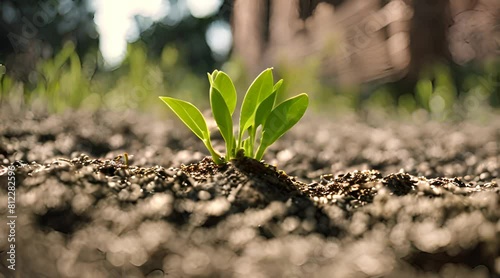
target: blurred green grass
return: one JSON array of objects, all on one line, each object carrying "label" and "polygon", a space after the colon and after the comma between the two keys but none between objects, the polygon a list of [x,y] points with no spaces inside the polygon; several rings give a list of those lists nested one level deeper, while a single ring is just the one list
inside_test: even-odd
[{"label": "blurred green grass", "polygon": [[[69,109],[83,109],[94,111],[101,109],[118,111],[135,110],[150,113],[168,113],[157,96],[167,95],[184,99],[195,103],[203,108],[208,108],[208,82],[205,77],[194,74],[180,57],[178,49],[171,46],[164,47],[160,59],[149,59],[144,43],[138,42],[128,46],[127,56],[121,66],[113,70],[102,70],[102,58],[96,53],[88,53],[81,61],[75,50],[75,46],[69,42],[54,58],[41,61],[34,72],[24,81],[15,80],[6,73],[5,67],[0,68],[0,102],[18,110],[23,109],[59,113]],[[320,75],[320,63],[318,59],[311,58],[299,68],[285,63],[276,66],[278,74],[277,78],[283,78],[286,95],[281,96],[282,99],[306,91],[311,97],[311,109],[319,114],[340,115],[348,113],[355,113],[369,117],[375,113],[382,114],[392,117],[410,118],[423,115],[430,118],[439,120],[472,118],[483,119],[493,111],[498,111],[500,107],[500,59],[492,59],[485,62],[456,67],[444,65],[438,65],[422,73],[420,79],[413,86],[401,86],[401,82],[355,85],[337,85],[331,80],[321,80]],[[235,81],[240,97],[244,95],[244,90],[251,81],[240,62],[233,58],[222,67]]]},{"label": "blurred green grass", "polygon": [[167,95],[180,96],[191,101],[198,98],[202,92],[209,90],[205,80],[206,76],[197,76],[188,69],[179,58],[177,49],[168,46],[164,48],[160,59],[155,61],[148,59],[146,47],[140,43],[128,45],[127,56],[120,67],[112,70],[101,70],[102,64],[102,58],[96,53],[88,53],[82,60],[78,57],[73,44],[69,43],[53,58],[40,62],[27,81],[18,81],[5,74],[0,75],[1,88],[0,95],[0,103],[13,106],[17,109],[29,109],[54,113],[62,112],[68,109],[84,109],[92,111],[102,109],[119,111],[132,110],[154,112],[158,108],[165,110],[158,98],[161,95]]}]

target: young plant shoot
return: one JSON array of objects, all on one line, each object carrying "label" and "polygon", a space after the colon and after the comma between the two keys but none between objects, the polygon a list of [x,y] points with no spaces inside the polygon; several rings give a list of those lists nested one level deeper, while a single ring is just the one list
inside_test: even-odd
[{"label": "young plant shoot", "polygon": [[232,117],[236,108],[237,100],[237,94],[231,78],[224,72],[215,70],[212,74],[208,73],[208,79],[210,83],[210,89],[209,96],[212,113],[226,146],[225,158],[215,151],[211,143],[209,130],[205,119],[199,109],[189,102],[169,97],[159,97],[180,119],[193,133],[201,139],[212,156],[213,160],[216,164],[222,164],[235,158],[237,153],[242,149],[245,156],[261,160],[267,148],[275,142],[301,119],[305,112],[309,102],[308,95],[303,93],[288,99],[276,105],[276,99],[282,85],[283,79],[274,84],[272,68],[265,70],[255,79],[246,92],[241,108],[239,119],[239,128],[236,134],[233,130],[233,122]]}]

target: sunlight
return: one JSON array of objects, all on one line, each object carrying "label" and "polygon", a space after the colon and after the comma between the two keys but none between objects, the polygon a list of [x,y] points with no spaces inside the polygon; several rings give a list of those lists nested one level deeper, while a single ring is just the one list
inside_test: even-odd
[{"label": "sunlight", "polygon": [[[140,32],[148,27],[154,22],[162,19],[167,16],[171,9],[169,0],[144,0],[140,1],[128,0],[91,0],[91,5],[95,12],[94,22],[100,35],[99,47],[105,61],[105,67],[109,69],[119,66],[126,54],[127,47],[127,43],[133,42],[139,38]],[[207,31],[206,39],[215,56],[222,57],[227,56],[232,44],[232,38],[229,24],[222,22],[215,22]],[[222,0],[208,0],[204,1],[192,0],[186,0],[185,4],[191,15],[197,18],[202,18],[210,16],[216,13],[220,8],[223,2]],[[142,16],[151,19],[151,22],[146,21],[146,26],[138,26],[134,16]]]},{"label": "sunlight", "polygon": [[144,0],[140,1],[126,0],[93,0],[93,7],[96,9],[94,21],[100,34],[100,50],[104,58],[106,67],[111,68],[118,66],[126,55],[127,42],[133,42],[139,37],[140,31],[134,18],[137,15],[148,17],[155,21],[160,19],[167,15],[169,10],[169,2],[161,0]]},{"label": "sunlight", "polygon": [[206,37],[207,43],[214,54],[216,58],[224,58],[228,55],[231,48],[232,42],[232,35],[230,26],[227,22],[223,21],[216,21],[211,24],[207,30]]},{"label": "sunlight", "polygon": [[204,1],[196,0],[187,0],[187,6],[189,10],[193,17],[200,18],[202,18],[210,16],[216,13],[219,9],[222,4],[223,0],[202,0]]}]

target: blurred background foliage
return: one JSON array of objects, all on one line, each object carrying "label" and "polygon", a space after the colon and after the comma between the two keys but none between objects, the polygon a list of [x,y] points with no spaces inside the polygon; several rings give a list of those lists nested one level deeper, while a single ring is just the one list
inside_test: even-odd
[{"label": "blurred background foliage", "polygon": [[[229,0],[213,1],[215,6],[212,13],[198,14],[189,5],[196,1],[182,0],[162,1],[168,4],[169,13],[156,20],[140,15],[132,15],[138,34],[132,39],[128,39],[124,55],[119,62],[110,66],[101,50],[103,39],[95,20],[99,1],[70,0],[23,1],[1,1],[0,59],[0,103],[19,109],[28,109],[52,112],[61,112],[67,109],[87,109],[91,111],[102,109],[122,111],[132,109],[152,113],[168,111],[156,97],[162,95],[178,97],[208,108],[208,82],[205,74],[219,68],[225,71],[235,80],[240,98],[254,77],[241,54],[233,53],[231,47],[224,49],[216,41],[221,35],[210,35],[215,27],[228,27],[232,21],[233,2]],[[392,79],[376,79],[354,83],[335,82],[335,78],[324,74],[324,57],[321,53],[308,55],[299,65],[285,60],[280,60],[274,64],[278,78],[285,79],[285,94],[281,98],[303,92],[310,93],[313,111],[329,115],[355,112],[366,117],[385,115],[413,119],[422,117],[441,120],[469,118],[486,119],[488,114],[500,108],[500,61],[496,55],[480,60],[475,60],[459,65],[455,63],[437,63],[420,71],[416,82],[407,82],[406,78]]]}]

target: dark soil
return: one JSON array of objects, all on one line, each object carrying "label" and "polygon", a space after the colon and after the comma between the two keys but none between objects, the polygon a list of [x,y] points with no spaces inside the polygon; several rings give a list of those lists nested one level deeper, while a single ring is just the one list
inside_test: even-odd
[{"label": "dark soil", "polygon": [[[1,238],[0,271],[7,277],[242,277],[498,277],[500,273],[500,174],[500,116],[492,116],[485,125],[472,122],[444,123],[425,121],[418,124],[406,124],[400,121],[367,122],[354,118],[334,119],[310,115],[268,151],[265,164],[248,158],[239,158],[224,166],[216,166],[205,154],[202,143],[176,120],[165,120],[128,113],[99,112],[93,115],[77,112],[54,116],[44,116],[3,110],[0,128],[0,182],[6,185],[7,165],[16,166],[16,230],[16,273],[7,269],[7,241]],[[7,186],[0,189],[2,219],[6,221]],[[220,148],[224,144],[214,131],[214,143]],[[2,223],[0,230],[2,235],[8,234],[8,226]]]}]

